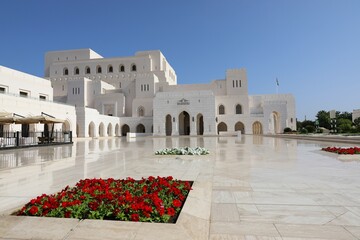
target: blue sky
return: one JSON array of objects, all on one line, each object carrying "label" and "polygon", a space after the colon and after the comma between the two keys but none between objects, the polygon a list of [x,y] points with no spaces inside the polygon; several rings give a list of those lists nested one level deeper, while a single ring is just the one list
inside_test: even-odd
[{"label": "blue sky", "polygon": [[217,0],[184,0],[180,1],[160,0],[104,0],[100,1],[90,0],[42,0],[25,1],[21,0],[1,1],[0,27],[0,64],[15,69],[43,77],[44,55],[46,51],[90,48],[105,57],[131,56],[137,51],[160,49],[178,74],[178,84],[191,83],[207,83],[212,80],[224,78],[226,69],[233,68],[247,68],[250,94],[276,94],[276,77],[279,81],[279,93],[292,93],[296,99],[298,120],[313,119],[319,110],[351,111],[360,108],[360,0]]}]

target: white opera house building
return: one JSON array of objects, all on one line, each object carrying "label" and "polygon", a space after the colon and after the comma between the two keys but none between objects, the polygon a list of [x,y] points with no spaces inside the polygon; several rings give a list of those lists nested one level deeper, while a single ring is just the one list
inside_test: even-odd
[{"label": "white opera house building", "polygon": [[[178,85],[175,71],[160,51],[145,51],[137,52],[134,56],[110,58],[105,58],[90,49],[81,49],[77,50],[52,51],[45,54],[45,77],[41,78],[4,67],[0,67],[0,112],[15,113],[26,117],[37,115],[43,112],[59,119],[64,119],[64,124],[56,124],[56,129],[60,131],[65,129],[73,132],[73,137],[94,137],[125,136],[128,132],[143,135],[165,136],[233,134],[239,132],[246,134],[271,134],[282,133],[286,127],[296,130],[295,98],[290,94],[256,95],[248,96],[248,81],[245,69],[233,69],[227,70],[224,79],[214,80],[206,84],[188,84]],[[1,125],[0,131],[15,130],[21,130],[21,126],[17,124]],[[41,130],[42,125],[34,124],[30,129]]]}]

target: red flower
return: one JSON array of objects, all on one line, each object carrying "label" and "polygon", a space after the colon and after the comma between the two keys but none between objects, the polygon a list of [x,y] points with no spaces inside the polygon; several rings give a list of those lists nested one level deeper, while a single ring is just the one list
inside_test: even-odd
[{"label": "red flower", "polygon": [[173,206],[177,208],[180,207],[181,207],[182,204],[181,201],[180,201],[176,199],[174,199],[173,202]]},{"label": "red flower", "polygon": [[167,222],[170,216],[175,216],[178,210],[182,205],[191,187],[189,182],[175,180],[171,177],[158,177],[143,178],[139,181],[129,178],[124,180],[104,179],[90,179],[80,180],[74,188],[67,187],[58,193],[53,195],[48,195],[44,194],[33,199],[17,212],[17,215],[22,215],[64,217],[68,218],[71,217],[84,219],[91,218],[97,218],[130,221],[140,221],[163,222]]},{"label": "red flower", "polygon": [[171,216],[174,216],[175,214],[175,210],[174,209],[170,207],[170,208],[167,209],[167,214]]},{"label": "red flower", "polygon": [[71,211],[66,211],[64,215],[65,218],[70,218],[71,216]]},{"label": "red flower", "polygon": [[93,211],[96,211],[99,206],[100,205],[96,202],[91,202],[88,204],[89,208]]},{"label": "red flower", "polygon": [[38,207],[36,206],[32,206],[29,211],[29,212],[31,215],[35,215],[38,211]]},{"label": "red flower", "polygon": [[135,222],[139,221],[139,215],[137,214],[132,214],[131,216],[131,220],[133,221],[137,221]]}]

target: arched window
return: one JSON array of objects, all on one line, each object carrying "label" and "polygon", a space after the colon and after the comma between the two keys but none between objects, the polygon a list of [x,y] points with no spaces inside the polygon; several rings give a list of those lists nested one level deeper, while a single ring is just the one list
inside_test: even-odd
[{"label": "arched window", "polygon": [[108,68],[108,73],[112,73],[113,72],[113,68],[112,65],[109,65]]},{"label": "arched window", "polygon": [[97,66],[97,73],[102,73],[102,69],[101,66]]},{"label": "arched window", "polygon": [[63,71],[63,75],[68,75],[69,73],[68,68],[64,68]]},{"label": "arched window", "polygon": [[132,64],[131,69],[131,71],[137,71],[137,68],[135,64]]},{"label": "arched window", "polygon": [[79,68],[77,67],[75,67],[74,71],[74,75],[79,75]]},{"label": "arched window", "polygon": [[221,115],[225,114],[225,109],[224,105],[220,105],[218,111],[219,111],[219,115]]},{"label": "arched window", "polygon": [[121,72],[125,72],[125,68],[124,65],[120,65],[119,68],[120,73]]},{"label": "arched window", "polygon": [[86,74],[91,74],[91,70],[90,67],[87,66],[85,69]]},{"label": "arched window", "polygon": [[236,114],[242,114],[242,108],[240,104],[237,104],[236,107]]},{"label": "arched window", "polygon": [[139,106],[138,111],[138,115],[139,117],[143,117],[144,115],[144,113],[145,111],[143,106]]}]

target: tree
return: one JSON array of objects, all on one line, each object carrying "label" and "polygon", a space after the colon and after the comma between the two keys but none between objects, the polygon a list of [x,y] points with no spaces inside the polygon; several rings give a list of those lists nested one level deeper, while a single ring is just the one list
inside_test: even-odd
[{"label": "tree", "polygon": [[316,117],[319,123],[319,127],[323,127],[327,129],[330,129],[331,125],[330,127],[330,113],[327,111],[322,110],[317,113]]},{"label": "tree", "polygon": [[355,121],[353,123],[355,127],[357,130],[358,131],[360,131],[360,117],[357,118],[353,120]]},{"label": "tree", "polygon": [[338,124],[338,128],[340,133],[347,133],[351,131],[352,127],[352,121],[348,119],[340,118],[337,123]]},{"label": "tree", "polygon": [[352,113],[346,112],[347,111],[337,114],[337,119],[347,119],[351,121],[352,121]]}]

